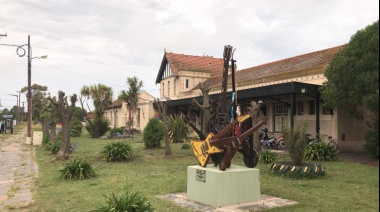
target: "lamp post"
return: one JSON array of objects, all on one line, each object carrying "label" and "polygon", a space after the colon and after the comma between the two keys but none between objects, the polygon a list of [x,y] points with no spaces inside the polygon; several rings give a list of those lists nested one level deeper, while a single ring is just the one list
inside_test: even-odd
[{"label": "lamp post", "polygon": [[17,107],[17,116],[18,114],[17,119],[19,116],[19,102],[18,104],[19,100],[19,96],[14,94],[6,94],[8,95],[15,96],[17,99],[16,103]]},{"label": "lamp post", "polygon": [[20,122],[20,105],[21,107],[20,102],[21,100],[20,95],[21,91],[15,91],[18,92],[18,118],[17,122],[21,123]]},{"label": "lamp post", "polygon": [[28,120],[27,118],[28,123],[27,136],[26,144],[31,144],[31,127],[32,115],[31,110],[32,112],[31,97],[31,61],[36,58],[39,59],[46,59],[47,57],[47,55],[36,57],[32,57],[32,49],[30,43],[30,35],[28,35],[28,43],[23,45],[16,45],[4,44],[0,44],[0,45],[11,46],[15,46],[17,47],[16,52],[19,57],[21,57],[25,56],[26,52],[24,48],[24,46],[28,46],[28,83],[27,102],[28,106],[27,104]]},{"label": "lamp post", "polygon": [[[28,92],[27,96],[28,116],[28,131],[27,133],[28,139],[31,139],[31,131],[32,113],[32,104],[31,100],[32,96],[31,89],[31,65],[32,59],[36,59],[34,58],[41,59],[46,59],[47,57],[47,55],[36,57],[32,57],[32,49],[30,45],[30,35],[28,35],[28,75]],[[23,47],[21,46],[18,49]],[[23,49],[24,50],[24,54],[25,54],[25,50]],[[21,56],[20,54],[19,56]]]}]

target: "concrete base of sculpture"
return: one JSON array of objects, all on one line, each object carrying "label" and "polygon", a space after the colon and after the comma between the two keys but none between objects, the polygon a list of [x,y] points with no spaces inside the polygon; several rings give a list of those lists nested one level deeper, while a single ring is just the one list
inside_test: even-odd
[{"label": "concrete base of sculpture", "polygon": [[212,206],[218,207],[260,200],[261,194],[260,190],[259,169],[249,168],[233,165],[224,171],[219,170],[219,167],[215,167],[211,165],[204,167],[197,165],[195,166],[187,166],[187,198],[193,201]]},{"label": "concrete base of sculpture", "polygon": [[26,141],[25,144],[30,145],[32,144],[32,138],[30,137],[26,137]]}]

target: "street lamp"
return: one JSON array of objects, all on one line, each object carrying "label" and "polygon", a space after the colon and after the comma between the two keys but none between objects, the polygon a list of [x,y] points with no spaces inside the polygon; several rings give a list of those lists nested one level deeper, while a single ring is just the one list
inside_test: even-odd
[{"label": "street lamp", "polygon": [[17,104],[17,116],[18,114],[17,119],[19,115],[19,102],[18,104],[19,100],[19,96],[14,94],[6,94],[9,95],[17,97],[16,106]]},{"label": "street lamp", "polygon": [[46,59],[47,57],[46,55],[37,57],[32,57],[32,49],[30,45],[30,35],[28,35],[28,43],[23,45],[18,45],[0,44],[1,45],[11,46],[15,46],[17,47],[16,52],[19,57],[21,57],[25,56],[26,52],[24,48],[26,46],[28,46],[28,83],[27,104],[28,120],[28,124],[27,137],[26,144],[32,144],[31,133],[31,120],[32,122],[31,112],[32,108],[31,103],[31,63],[32,59]]}]

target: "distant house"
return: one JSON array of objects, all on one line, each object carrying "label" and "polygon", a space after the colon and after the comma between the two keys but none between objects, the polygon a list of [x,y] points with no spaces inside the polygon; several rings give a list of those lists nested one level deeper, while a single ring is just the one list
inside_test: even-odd
[{"label": "distant house", "polygon": [[[133,127],[139,130],[143,130],[147,124],[149,119],[155,116],[155,113],[153,107],[154,97],[145,91],[144,91],[139,94],[139,101],[136,110],[132,111],[133,117]],[[126,103],[119,100],[114,100],[112,104],[106,107],[104,116],[110,121],[110,127],[113,128],[125,127],[129,118],[129,112]]]},{"label": "distant house", "polygon": [[[264,64],[240,70],[236,68],[235,78],[238,104],[243,114],[249,110],[250,102],[261,100],[267,102],[267,116],[269,121],[266,127],[272,132],[280,133],[283,122],[292,127],[299,121],[304,121],[308,123],[307,131],[319,136],[327,142],[327,136],[331,136],[338,141],[339,151],[363,151],[364,135],[367,130],[366,119],[361,121],[349,117],[349,115],[341,111],[336,111],[323,107],[323,100],[318,89],[326,80],[324,72],[332,59],[344,46],[330,48]],[[191,104],[194,98],[202,104],[201,90],[196,88],[200,82],[211,87],[210,98],[217,101],[221,90],[223,66],[223,59],[206,56],[195,56],[165,52],[160,67],[156,80],[156,84],[160,84],[160,99],[169,98],[169,112],[174,113],[182,113],[186,115],[200,128],[201,112]],[[231,75],[228,77],[228,91],[231,99]],[[234,58],[237,62],[240,58]],[[262,111],[259,116],[263,116]]]}]

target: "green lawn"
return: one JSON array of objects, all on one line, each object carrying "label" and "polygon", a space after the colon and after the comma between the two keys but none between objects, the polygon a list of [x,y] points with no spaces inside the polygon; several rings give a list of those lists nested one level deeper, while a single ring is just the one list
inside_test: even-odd
[{"label": "green lawn", "polygon": [[[171,144],[173,156],[169,158],[164,157],[164,149],[146,150],[140,136],[136,136],[133,141],[129,138],[124,140],[132,145],[134,152],[134,158],[131,162],[117,163],[111,163],[102,161],[99,153],[110,140],[92,139],[88,137],[72,138],[70,143],[78,143],[78,147],[75,153],[71,154],[71,159],[80,158],[88,160],[98,172],[98,177],[79,181],[73,181],[60,179],[58,169],[65,163],[52,160],[54,156],[45,151],[42,147],[36,147],[36,160],[38,164],[38,177],[34,192],[34,202],[31,207],[31,211],[90,211],[105,202],[105,197],[112,193],[119,194],[126,189],[134,192],[138,191],[147,198],[158,212],[165,211],[193,211],[178,206],[171,202],[158,198],[157,195],[186,192],[187,166],[199,164],[191,149],[181,149],[182,144]],[[322,162],[325,168],[326,176],[318,179],[292,179],[273,175],[269,170],[269,165],[259,164],[256,168],[260,169],[261,193],[264,194],[299,201],[297,205],[272,209],[268,211],[379,211],[379,168],[375,167],[343,162]],[[233,164],[244,166],[240,153],[237,153],[232,162]]]}]

